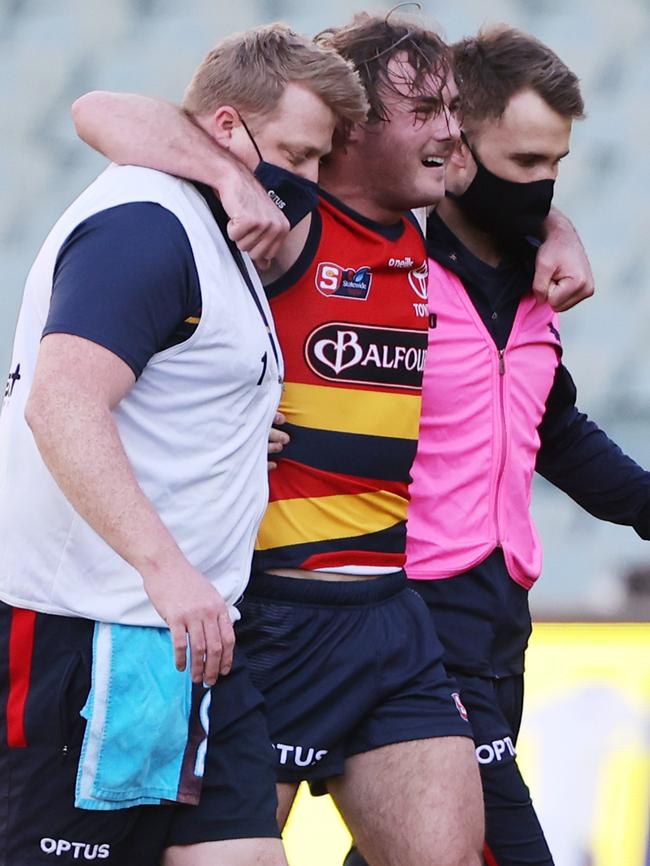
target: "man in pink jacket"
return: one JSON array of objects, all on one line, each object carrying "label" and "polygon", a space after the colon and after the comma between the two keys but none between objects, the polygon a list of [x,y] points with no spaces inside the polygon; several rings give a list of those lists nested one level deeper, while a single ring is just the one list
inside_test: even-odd
[{"label": "man in pink jacket", "polygon": [[[537,470],[596,517],[632,526],[643,539],[650,539],[650,477],[575,407],[575,385],[563,364],[558,319],[551,306],[532,292],[535,258],[543,221],[549,209],[560,160],[568,153],[572,121],[584,115],[578,79],[551,50],[534,39],[509,28],[499,28],[454,45],[454,62],[464,108],[462,140],[446,167],[447,196],[428,220],[430,330],[418,450],[413,469],[407,538],[407,572],[411,586],[425,599],[444,649],[446,670],[455,678],[474,733],[486,807],[487,866],[551,866],[554,862],[516,761],[515,745],[522,715],[524,655],[531,627],[527,593],[541,572],[541,546],[529,511],[533,472]],[[347,866],[363,863],[355,852],[346,861]]]}]

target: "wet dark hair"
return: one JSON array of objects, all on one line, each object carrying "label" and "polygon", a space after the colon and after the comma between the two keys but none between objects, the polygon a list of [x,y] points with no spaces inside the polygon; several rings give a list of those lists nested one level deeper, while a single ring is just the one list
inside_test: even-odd
[{"label": "wet dark hair", "polygon": [[480,32],[476,37],[463,39],[451,46],[455,75],[459,89],[464,123],[467,125],[501,117],[513,95],[524,89],[532,89],[555,111],[565,118],[578,119],[584,116],[584,106],[578,78],[549,47],[533,37],[506,25],[499,25]]},{"label": "wet dark hair", "polygon": [[[368,122],[389,121],[390,113],[385,101],[386,94],[393,93],[403,97],[403,93],[397,87],[397,83],[406,83],[414,99],[426,92],[426,78],[433,73],[439,82],[438,91],[431,95],[439,97],[442,105],[442,90],[452,66],[450,49],[436,32],[414,24],[390,13],[384,17],[360,12],[348,25],[324,30],[315,37],[317,43],[333,49],[353,64],[359,75],[366,92],[370,106]],[[390,76],[388,70],[390,61],[396,57],[403,58],[413,70],[413,75],[396,82],[394,68]]]}]

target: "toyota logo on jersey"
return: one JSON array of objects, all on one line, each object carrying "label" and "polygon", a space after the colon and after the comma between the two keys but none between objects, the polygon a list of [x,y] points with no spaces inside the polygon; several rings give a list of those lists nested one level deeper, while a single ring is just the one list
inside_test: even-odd
[{"label": "toyota logo on jersey", "polygon": [[311,369],[320,377],[327,380],[412,389],[420,389],[426,356],[427,332],[405,329],[372,327],[349,323],[330,323],[317,328],[309,335],[305,347],[306,360]]}]

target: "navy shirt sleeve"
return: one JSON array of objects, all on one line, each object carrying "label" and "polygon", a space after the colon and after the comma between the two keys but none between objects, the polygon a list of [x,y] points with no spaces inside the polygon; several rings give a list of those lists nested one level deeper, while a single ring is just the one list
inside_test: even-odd
[{"label": "navy shirt sleeve", "polygon": [[568,371],[563,365],[558,365],[552,388],[547,401],[545,414],[539,428],[541,444],[537,459],[537,471],[550,482],[566,493],[593,516],[615,523],[632,526],[641,538],[650,541],[650,474],[624,453],[599,427],[576,407],[576,387]]},{"label": "navy shirt sleeve", "polygon": [[50,308],[43,334],[64,333],[83,337],[103,346],[121,358],[133,371],[137,379],[152,355],[175,342],[174,336],[187,318],[200,312],[201,301],[199,279],[190,243],[184,228],[176,216],[160,205],[152,202],[133,202],[119,205],[97,213],[80,223],[67,238],[61,247],[55,266]]}]

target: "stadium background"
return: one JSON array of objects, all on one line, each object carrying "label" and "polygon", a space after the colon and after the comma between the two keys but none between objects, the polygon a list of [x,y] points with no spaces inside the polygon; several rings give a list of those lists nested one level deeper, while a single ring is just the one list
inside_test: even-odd
[{"label": "stadium background", "polygon": [[[650,663],[649,659],[650,549],[628,529],[599,523],[540,480],[535,489],[535,513],[546,548],[544,575],[530,598],[537,620],[549,622],[539,628],[530,653],[527,707],[521,751],[560,866],[650,866],[648,844]],[[597,282],[597,298],[562,316],[565,359],[578,385],[580,405],[642,464],[650,467],[650,353],[647,349],[650,314],[650,110],[650,5],[648,0],[491,0],[455,0],[454,4],[422,0],[428,21],[437,20],[450,40],[472,33],[485,23],[505,21],[533,33],[551,45],[581,78],[589,117],[573,129],[572,154],[562,167],[555,200],[575,221],[590,256]],[[388,10],[390,2],[334,0],[325,5],[308,0],[186,0],[0,0],[0,109],[2,116],[0,243],[2,286],[0,293],[0,377],[8,370],[12,332],[26,272],[55,218],[102,167],[104,161],[75,140],[68,108],[77,95],[94,88],[136,90],[178,101],[194,67],[221,35],[280,18],[306,33],[346,20],[354,9]],[[337,863],[331,847],[346,841],[311,819],[292,828],[292,866]],[[596,622],[636,620],[642,624],[607,627]],[[561,625],[574,620],[591,625]]]}]

